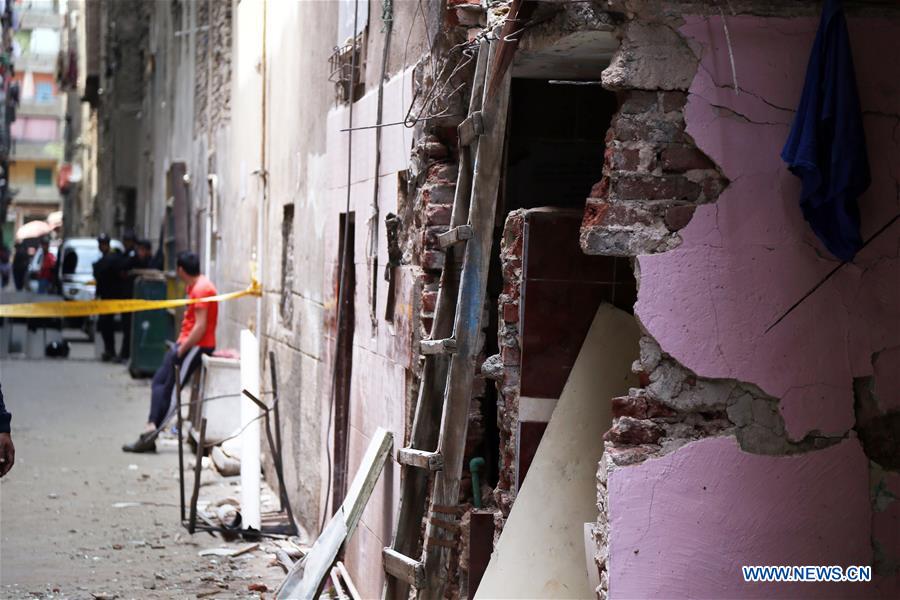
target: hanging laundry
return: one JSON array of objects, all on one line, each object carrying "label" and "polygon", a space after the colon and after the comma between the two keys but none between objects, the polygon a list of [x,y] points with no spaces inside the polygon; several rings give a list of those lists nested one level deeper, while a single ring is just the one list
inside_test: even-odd
[{"label": "hanging laundry", "polygon": [[809,60],[802,96],[790,133],[781,155],[791,171],[802,180],[801,207],[804,216],[818,237],[832,254],[843,261],[851,261],[862,245],[857,198],[870,186],[870,174],[861,112],[845,15],[840,0],[826,0],[818,30]]}]

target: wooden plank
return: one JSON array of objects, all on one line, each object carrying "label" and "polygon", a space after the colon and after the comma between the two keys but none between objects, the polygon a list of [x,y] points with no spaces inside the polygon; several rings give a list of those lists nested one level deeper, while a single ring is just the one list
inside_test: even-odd
[{"label": "wooden plank", "polygon": [[[469,220],[475,231],[474,237],[466,244],[454,332],[457,340],[457,351],[451,358],[444,402],[438,450],[444,457],[444,469],[436,473],[431,502],[440,506],[458,504],[459,487],[462,470],[475,361],[482,324],[498,192],[500,181],[511,75],[507,69],[495,94],[482,108],[486,133],[480,138],[475,164]],[[442,598],[444,594],[445,575],[449,553],[441,544],[429,543],[425,549],[426,585],[419,595],[428,598]],[[451,540],[450,533],[430,522],[425,536],[430,540]],[[493,42],[490,49],[493,54],[498,42]]]},{"label": "wooden plank", "polygon": [[336,595],[338,599],[343,600],[349,599],[348,597],[340,580],[340,574],[336,566],[331,568],[330,573],[330,578]]},{"label": "wooden plank", "polygon": [[474,111],[458,126],[459,146],[470,146],[478,137],[484,133],[484,126],[481,111]]},{"label": "wooden plank", "polygon": [[443,467],[443,458],[439,453],[409,448],[403,448],[397,451],[397,462],[404,465],[417,467],[429,471],[440,471]]},{"label": "wooden plank", "polygon": [[346,587],[348,595],[354,600],[363,600],[351,578],[347,569],[342,561],[337,561],[336,566]]},{"label": "wooden plank", "polygon": [[[436,448],[448,363],[448,356],[425,356],[421,387],[417,400],[409,445],[414,448]],[[426,512],[425,499],[428,495],[429,473],[419,469],[401,467],[401,487],[397,523],[391,547],[396,551],[407,556],[416,555],[421,551],[420,540],[422,520]],[[458,291],[461,254],[455,246],[446,251],[431,333],[432,339],[443,339],[452,335]],[[472,172],[472,158],[477,147],[477,141],[468,147],[461,147],[458,175],[450,227],[466,224],[468,220]],[[488,42],[482,39],[478,54],[469,109],[470,113],[481,109],[488,58]],[[393,600],[408,600],[409,584],[398,579],[387,576],[382,597]]]},{"label": "wooden plank", "polygon": [[346,539],[352,535],[382,471],[393,443],[393,435],[382,428],[378,428],[372,438],[344,500],[308,553],[303,559],[298,560],[282,582],[276,593],[277,599],[316,598]]},{"label": "wooden plank", "polygon": [[449,338],[420,341],[420,353],[423,355],[449,355],[456,351],[456,340],[453,337]]},{"label": "wooden plank", "polygon": [[382,552],[383,564],[385,572],[395,577],[416,588],[420,588],[425,581],[424,566],[421,562],[417,561],[390,548],[385,547]]},{"label": "wooden plank", "polygon": [[443,249],[445,249],[453,245],[472,238],[473,232],[471,225],[465,224],[451,229],[437,236],[439,246]]}]

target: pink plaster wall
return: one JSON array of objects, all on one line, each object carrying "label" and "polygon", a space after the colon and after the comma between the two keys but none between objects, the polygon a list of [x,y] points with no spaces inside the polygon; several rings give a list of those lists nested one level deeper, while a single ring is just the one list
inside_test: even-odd
[{"label": "pink plaster wall", "polygon": [[631,467],[614,470],[609,477],[610,560],[610,598],[856,598],[872,590],[872,585],[850,584],[749,584],[742,582],[741,565],[870,565],[872,560],[867,460],[858,442],[852,438],[821,451],[786,457],[754,455],[742,451],[732,436],[699,440],[663,457]]},{"label": "pink plaster wall", "polygon": [[[780,400],[788,434],[796,440],[813,431],[840,436],[854,425],[852,377],[873,374],[872,354],[900,345],[900,265],[898,261],[899,222],[771,332],[764,330],[837,264],[812,234],[799,212],[799,181],[786,170],[779,156],[799,97],[817,20],[746,17],[728,17],[741,94],[735,94],[721,18],[687,17],[681,30],[701,60],[686,106],[687,131],[732,182],[715,204],[699,207],[689,225],[681,231],[684,243],[672,252],[639,258],[641,276],[636,315],[665,351],[701,376],[739,379],[756,384]],[[886,59],[900,52],[900,20],[852,19],[850,27],[874,183],[860,201],[864,240],[900,211],[900,82],[895,69],[884,68]],[[882,372],[900,363],[895,353],[887,353]],[[887,403],[896,403],[896,391]]]}]

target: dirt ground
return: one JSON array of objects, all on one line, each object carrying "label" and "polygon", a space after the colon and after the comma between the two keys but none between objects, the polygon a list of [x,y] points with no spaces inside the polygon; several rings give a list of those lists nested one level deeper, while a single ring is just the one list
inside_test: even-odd
[{"label": "dirt ground", "polygon": [[[122,365],[103,364],[93,359],[93,346],[73,343],[73,355],[66,360],[14,358],[0,362],[0,379],[8,408],[13,415],[13,439],[16,446],[16,466],[0,483],[0,595],[4,598],[223,598],[270,597],[285,573],[272,562],[272,542],[262,541],[258,549],[237,557],[199,556],[198,551],[211,548],[245,548],[246,541],[228,543],[202,532],[192,536],[179,524],[179,507],[177,445],[173,440],[159,442],[157,454],[128,454],[121,451],[121,445],[135,438],[146,418],[149,404],[149,380],[132,380]],[[200,499],[239,495],[239,478],[222,478],[207,468],[203,474]],[[249,591],[252,584],[267,586],[269,592]]]}]

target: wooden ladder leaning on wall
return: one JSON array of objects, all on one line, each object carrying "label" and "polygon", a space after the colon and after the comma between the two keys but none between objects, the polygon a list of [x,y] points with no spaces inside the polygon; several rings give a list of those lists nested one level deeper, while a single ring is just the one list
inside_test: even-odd
[{"label": "wooden ladder leaning on wall", "polygon": [[[384,598],[406,600],[412,585],[418,598],[435,599],[443,597],[450,552],[460,527],[458,501],[472,389],[481,334],[509,99],[510,73],[507,68],[492,95],[489,88],[491,65],[500,40],[482,40],[479,46],[468,116],[459,126],[459,169],[450,229],[439,237],[440,245],[446,252],[430,339],[421,341],[420,351],[426,360],[411,433],[410,446],[397,451],[397,460],[401,466],[401,485],[399,514],[392,547],[383,549],[383,565],[387,575]],[[421,545],[422,520],[428,510],[429,515]]]}]

